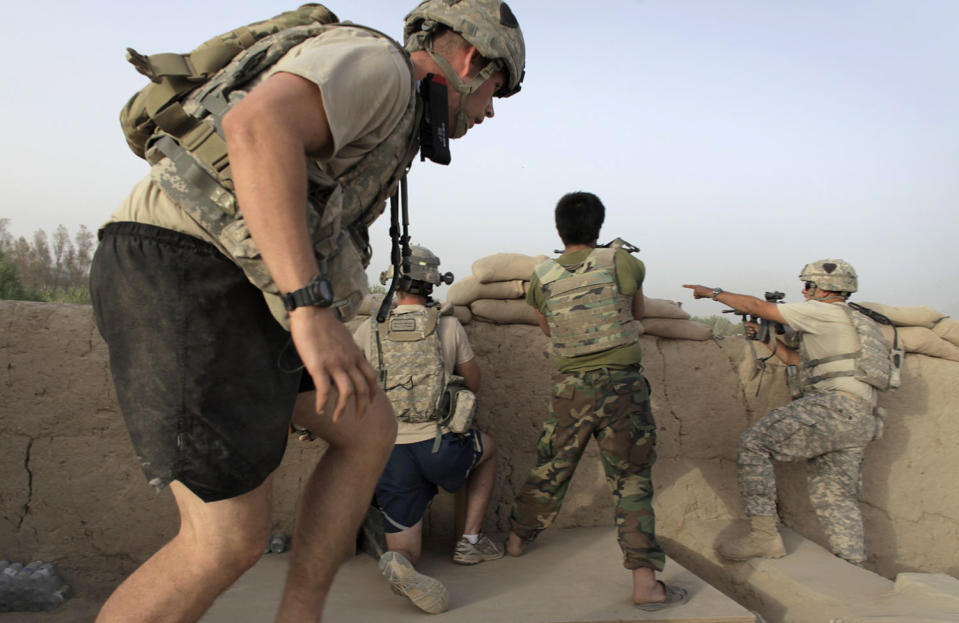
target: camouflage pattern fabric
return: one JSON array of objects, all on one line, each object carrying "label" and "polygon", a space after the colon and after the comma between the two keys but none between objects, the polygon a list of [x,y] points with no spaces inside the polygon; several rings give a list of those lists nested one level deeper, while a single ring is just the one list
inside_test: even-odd
[{"label": "camouflage pattern fabric", "polygon": [[[279,291],[262,258],[236,202],[225,142],[215,129],[220,127],[223,115],[244,96],[253,76],[266,71],[297,44],[335,28],[359,28],[398,44],[376,30],[354,24],[313,24],[289,28],[264,38],[241,53],[205,83],[190,93],[182,103],[183,112],[197,122],[187,136],[175,137],[158,129],[147,152],[153,180],[225,248],[231,259],[244,271],[251,283],[266,293],[278,295]],[[368,289],[365,269],[371,257],[367,228],[383,211],[386,199],[393,193],[419,148],[418,125],[423,109],[413,87],[405,112],[390,136],[365,155],[361,161],[334,178],[321,169],[315,161],[308,161],[307,225],[321,273],[331,279],[335,300],[334,308],[341,321],[353,318]],[[412,78],[414,71],[404,52]]]},{"label": "camouflage pattern fabric", "polygon": [[599,446],[603,468],[615,502],[615,520],[618,531],[618,541],[624,556],[624,565],[627,569],[646,568],[663,570],[666,555],[655,540],[655,520],[652,504],[653,489],[651,470],[655,457],[656,426],[650,409],[648,385],[639,367],[624,370],[600,370],[570,374],[554,386],[550,409],[537,445],[537,465],[532,469],[522,490],[515,500],[511,519],[513,532],[529,542],[553,522],[560,509],[571,478],[591,436],[595,437]]},{"label": "camouflage pattern fabric", "polygon": [[398,420],[402,422],[417,423],[427,422],[439,418],[438,408],[448,381],[444,363],[440,339],[436,329],[439,316],[438,308],[433,308],[399,313],[391,312],[387,322],[387,330],[382,333],[374,318],[372,325],[370,351],[377,354],[373,364],[379,372],[380,384],[384,390]]},{"label": "camouflage pattern fabric", "polygon": [[785,462],[806,460],[811,501],[824,529],[831,549],[836,555],[853,562],[865,561],[863,525],[858,500],[861,484],[861,465],[866,445],[876,436],[878,420],[873,416],[871,406],[863,400],[841,392],[819,392],[804,396],[770,412],[743,433],[738,446],[738,484],[747,515],[776,515],[776,488],[772,460]]}]

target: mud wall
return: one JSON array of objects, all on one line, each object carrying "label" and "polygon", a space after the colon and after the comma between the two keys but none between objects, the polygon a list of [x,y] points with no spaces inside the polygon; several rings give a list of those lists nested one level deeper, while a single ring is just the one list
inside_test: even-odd
[{"label": "mud wall", "polygon": [[[170,492],[155,494],[139,471],[113,395],[105,346],[94,328],[89,307],[0,301],[0,558],[53,560],[92,590],[107,590],[174,534],[178,526]],[[735,446],[739,433],[750,423],[786,400],[781,367],[772,365],[762,377],[760,392],[748,349],[740,337],[699,343],[643,336],[644,364],[653,389],[652,404],[659,429],[658,458],[654,472],[658,531],[668,541],[682,542],[684,529],[698,521],[740,516],[735,480]],[[884,437],[871,445],[865,456],[862,501],[866,524],[868,567],[891,579],[900,571],[946,572],[959,578],[959,491],[952,476],[959,471],[959,420],[952,405],[959,404],[959,363],[907,355],[903,387],[881,400],[889,412]],[[506,531],[511,501],[534,461],[534,446],[547,403],[551,373],[546,340],[535,326],[475,324],[466,326],[484,376],[478,424],[500,444],[499,471],[484,529]],[[557,527],[608,525],[612,520],[612,506],[595,448],[592,443],[575,475]],[[324,452],[322,442],[305,443],[292,438],[275,483],[274,523],[277,530],[290,530],[298,488]],[[778,468],[784,522],[809,538],[824,544],[822,532],[808,502],[802,464]],[[453,534],[453,496],[441,495],[431,509],[427,530],[440,538]]]}]

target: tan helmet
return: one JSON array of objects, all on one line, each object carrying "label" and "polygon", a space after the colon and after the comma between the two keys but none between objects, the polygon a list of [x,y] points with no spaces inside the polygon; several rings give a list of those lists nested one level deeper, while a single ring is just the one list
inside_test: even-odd
[{"label": "tan helmet", "polygon": [[[404,260],[401,265],[400,274],[400,279],[397,286],[400,291],[425,295],[431,293],[432,287],[443,283],[451,284],[454,278],[452,273],[441,274],[439,270],[440,260],[433,252],[423,246],[411,245],[408,261]],[[380,282],[385,285],[393,276],[394,272],[392,264],[387,270],[382,272],[380,276]]]},{"label": "tan helmet", "polygon": [[[424,49],[443,71],[447,81],[461,94],[460,109],[451,137],[457,138],[465,134],[468,126],[464,108],[466,99],[497,71],[502,70],[506,73],[504,86],[494,94],[498,97],[508,97],[519,91],[525,75],[525,44],[523,35],[515,16],[507,3],[500,0],[425,0],[406,16],[404,34],[406,48],[410,53]],[[438,25],[444,25],[459,34],[491,62],[468,83],[463,83],[446,59],[433,50],[432,37]]]},{"label": "tan helmet", "polygon": [[824,259],[806,265],[799,276],[801,280],[814,283],[820,289],[832,292],[857,292],[858,278],[853,266],[841,259]]}]

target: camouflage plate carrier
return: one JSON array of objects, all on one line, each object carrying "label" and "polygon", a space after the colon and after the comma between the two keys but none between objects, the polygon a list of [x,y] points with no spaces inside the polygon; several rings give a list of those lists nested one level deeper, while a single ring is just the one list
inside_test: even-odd
[{"label": "camouflage plate carrier", "polygon": [[604,351],[617,346],[633,344],[639,339],[639,332],[632,315],[631,299],[619,294],[615,278],[615,248],[594,248],[582,264],[568,268],[551,259],[542,262],[534,270],[547,298],[547,319],[550,329],[554,353],[561,357],[572,357]]},{"label": "camouflage plate carrier", "polygon": [[400,422],[421,423],[436,420],[448,379],[444,364],[441,345],[437,329],[440,313],[437,307],[389,315],[386,332],[381,331],[379,323],[372,321],[371,352],[376,352],[380,383]]},{"label": "camouflage plate carrier", "polygon": [[[120,115],[131,149],[154,165],[151,176],[168,196],[216,237],[253,284],[267,293],[280,294],[252,238],[236,200],[221,123],[228,110],[244,97],[256,78],[282,58],[294,46],[333,28],[361,28],[390,41],[401,51],[403,47],[379,31],[353,24],[338,24],[334,15],[320,5],[313,4],[214,38],[187,55],[164,54],[145,57],[130,49],[130,61],[154,82],[132,98]],[[407,53],[403,53],[411,73],[411,96],[405,112],[389,138],[335,179],[309,160],[307,225],[322,274],[330,276],[339,317],[345,321],[354,315],[367,290],[366,267],[371,256],[367,227],[379,216],[418,150],[418,131],[421,109],[413,81],[414,72]]]},{"label": "camouflage plate carrier", "polygon": [[[903,352],[899,346],[897,333],[891,350],[877,323],[892,324],[885,316],[851,303],[837,303],[847,314],[859,338],[860,348],[856,352],[839,354],[814,360],[803,359],[801,365],[803,389],[807,389],[821,381],[833,378],[850,376],[871,386],[880,391],[886,391],[900,387]],[[826,363],[847,360],[852,362],[848,370],[825,372],[815,375],[815,368]]]}]

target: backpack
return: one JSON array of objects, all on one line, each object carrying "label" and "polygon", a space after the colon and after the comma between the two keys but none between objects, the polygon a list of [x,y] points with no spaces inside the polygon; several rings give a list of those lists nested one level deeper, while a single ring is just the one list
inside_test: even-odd
[{"label": "backpack", "polygon": [[308,3],[293,11],[288,11],[268,19],[237,28],[208,40],[187,54],[164,53],[145,56],[127,47],[127,60],[141,73],[152,81],[131,97],[120,113],[120,122],[129,147],[139,157],[146,159],[147,142],[158,128],[176,137],[190,130],[191,118],[179,104],[188,94],[225,66],[237,55],[265,37],[292,27],[313,24],[333,24],[340,20],[322,4]]},{"label": "backpack", "polygon": [[[854,303],[845,303],[840,305],[848,316],[856,331],[860,346],[858,351],[803,362],[803,370],[809,370],[825,363],[847,359],[853,359],[856,365],[853,370],[829,372],[805,378],[805,385],[811,385],[822,380],[844,376],[852,376],[882,392],[898,388],[901,383],[901,372],[903,353],[898,341],[898,334],[892,322],[884,315]],[[893,347],[889,347],[878,325],[883,324],[893,327],[894,333]]]}]

